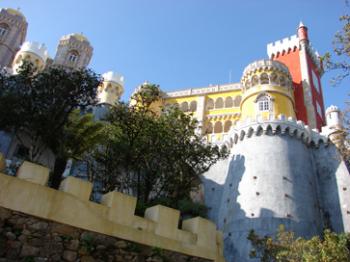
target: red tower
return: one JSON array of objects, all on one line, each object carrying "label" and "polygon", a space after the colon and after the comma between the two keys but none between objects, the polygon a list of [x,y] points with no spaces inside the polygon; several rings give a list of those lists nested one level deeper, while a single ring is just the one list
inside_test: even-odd
[{"label": "red tower", "polygon": [[298,120],[301,120],[312,128],[317,128],[321,131],[321,127],[325,125],[324,103],[320,78],[321,78],[323,71],[318,53],[313,50],[309,41],[307,27],[300,22],[297,32],[297,34],[279,41],[267,45],[267,50],[269,58],[273,60],[277,60],[285,64],[289,69],[292,76],[294,88],[295,106],[296,115]]}]

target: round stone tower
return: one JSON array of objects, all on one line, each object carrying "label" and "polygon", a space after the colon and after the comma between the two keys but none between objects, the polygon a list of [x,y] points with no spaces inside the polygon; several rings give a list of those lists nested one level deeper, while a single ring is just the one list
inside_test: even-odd
[{"label": "round stone tower", "polygon": [[17,52],[20,48],[25,39],[28,25],[25,18],[23,14],[17,10],[9,8],[4,8],[0,10],[0,68],[7,67],[11,67],[12,62]]},{"label": "round stone tower", "polygon": [[124,77],[117,73],[110,71],[102,75],[103,79],[103,83],[99,86],[98,91],[98,95],[99,103],[101,104],[105,104],[114,105],[120,98],[124,91]]},{"label": "round stone tower", "polygon": [[44,69],[48,58],[48,53],[46,48],[44,44],[40,44],[36,42],[25,42],[17,53],[13,62],[12,67],[14,73],[17,73],[24,61],[31,62],[34,67],[36,71],[40,71]]},{"label": "round stone tower", "polygon": [[328,107],[326,111],[326,118],[327,124],[328,136],[333,143],[339,148],[341,148],[344,146],[344,142],[346,133],[346,131],[343,125],[343,118],[341,110],[336,106],[332,105],[332,106]]},{"label": "round stone tower", "polygon": [[248,65],[245,69],[241,80],[242,88],[242,101],[240,106],[242,114],[241,116],[241,120],[251,119],[262,120],[273,119],[277,117],[278,115],[283,114],[287,117],[291,117],[295,118],[294,102],[294,98],[291,77],[288,68],[283,64],[281,62],[269,60],[259,60]]},{"label": "round stone tower", "polygon": [[74,69],[84,68],[88,65],[91,59],[92,55],[93,49],[90,43],[86,37],[81,34],[70,34],[62,37],[57,48],[56,56],[55,57],[53,63],[55,65],[61,66]]}]

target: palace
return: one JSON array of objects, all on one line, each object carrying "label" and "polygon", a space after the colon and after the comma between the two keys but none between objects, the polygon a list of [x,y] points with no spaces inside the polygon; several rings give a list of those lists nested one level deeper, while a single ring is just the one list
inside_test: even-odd
[{"label": "palace", "polygon": [[[328,227],[337,232],[350,232],[350,177],[348,169],[337,148],[344,143],[344,131],[341,111],[334,105],[325,110],[321,81],[323,71],[318,54],[313,49],[309,40],[307,27],[300,22],[296,35],[267,45],[268,58],[252,62],[244,69],[240,83],[233,83],[203,87],[165,93],[159,104],[166,105],[175,105],[185,112],[191,112],[198,121],[198,133],[202,135],[207,142],[225,145],[230,149],[230,157],[214,165],[203,177],[203,199],[209,210],[209,217],[224,234],[225,258],[229,261],[251,261],[249,257],[250,245],[246,238],[250,230],[254,229],[259,235],[274,234],[280,224],[284,224],[288,230],[292,230],[299,236],[309,237],[321,234],[324,228]],[[55,58],[50,58],[44,45],[33,42],[25,42],[27,23],[25,18],[19,11],[7,8],[0,11],[0,66],[15,74],[23,60],[29,60],[40,70],[51,65],[59,65],[72,68],[84,68],[89,64],[93,49],[86,37],[80,34],[72,34],[64,36],[60,39]],[[114,72],[103,73],[104,81],[98,90],[99,103],[112,105],[118,101],[123,91],[124,77]],[[10,137],[3,133],[1,149],[9,159],[19,153],[20,147],[11,141]]]}]

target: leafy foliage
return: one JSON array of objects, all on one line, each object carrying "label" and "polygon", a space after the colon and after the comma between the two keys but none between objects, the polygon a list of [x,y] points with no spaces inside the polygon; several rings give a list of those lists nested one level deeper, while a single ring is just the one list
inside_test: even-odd
[{"label": "leafy foliage", "polygon": [[263,261],[281,261],[298,262],[302,261],[309,262],[346,262],[350,261],[350,233],[345,233],[337,234],[326,229],[324,232],[323,238],[316,236],[310,239],[296,238],[294,232],[285,231],[285,227],[281,225],[275,239],[268,236],[260,237],[252,230],[249,235],[248,238],[251,242],[253,249],[249,255],[253,258],[259,258]]},{"label": "leafy foliage", "polygon": [[24,138],[29,146],[29,160],[36,162],[40,157],[45,149],[49,148],[55,153],[61,145],[60,137],[61,138],[70,115],[76,109],[83,109],[96,104],[96,91],[101,79],[96,74],[89,70],[82,70],[68,71],[61,68],[52,67],[48,68],[43,71],[36,73],[32,65],[25,62],[19,73],[20,74],[10,75],[3,72],[0,75],[0,112],[7,112],[0,115],[0,129],[13,132],[20,141],[24,144]]},{"label": "leafy foliage", "polygon": [[154,104],[159,101],[161,93],[158,86],[148,84],[141,87],[139,91],[133,97],[133,103],[129,105],[121,103],[112,108],[106,119],[108,124],[106,128],[107,136],[102,146],[97,149],[94,156],[96,163],[95,167],[97,171],[93,180],[102,180],[104,192],[116,190],[129,193],[137,196],[139,200],[146,205],[162,199],[173,199],[173,205],[178,206],[180,200],[188,197],[190,192],[199,182],[199,176],[218,160],[227,156],[227,149],[203,143],[202,138],[195,133],[197,123],[192,117],[175,108],[168,108],[159,113],[154,110]]}]

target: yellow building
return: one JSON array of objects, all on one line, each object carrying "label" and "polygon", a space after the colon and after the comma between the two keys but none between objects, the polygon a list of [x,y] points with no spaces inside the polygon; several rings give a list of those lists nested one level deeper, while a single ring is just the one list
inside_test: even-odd
[{"label": "yellow building", "polygon": [[175,105],[185,112],[192,112],[194,117],[198,120],[201,133],[206,136],[208,141],[213,142],[219,142],[225,140],[232,127],[236,125],[238,121],[246,121],[247,119],[258,120],[275,119],[281,114],[286,116],[295,118],[295,109],[294,96],[291,77],[288,68],[283,64],[277,61],[267,60],[259,60],[248,65],[245,69],[240,83],[227,84],[221,85],[213,85],[206,87],[189,89],[167,93],[164,98],[165,105]]}]

